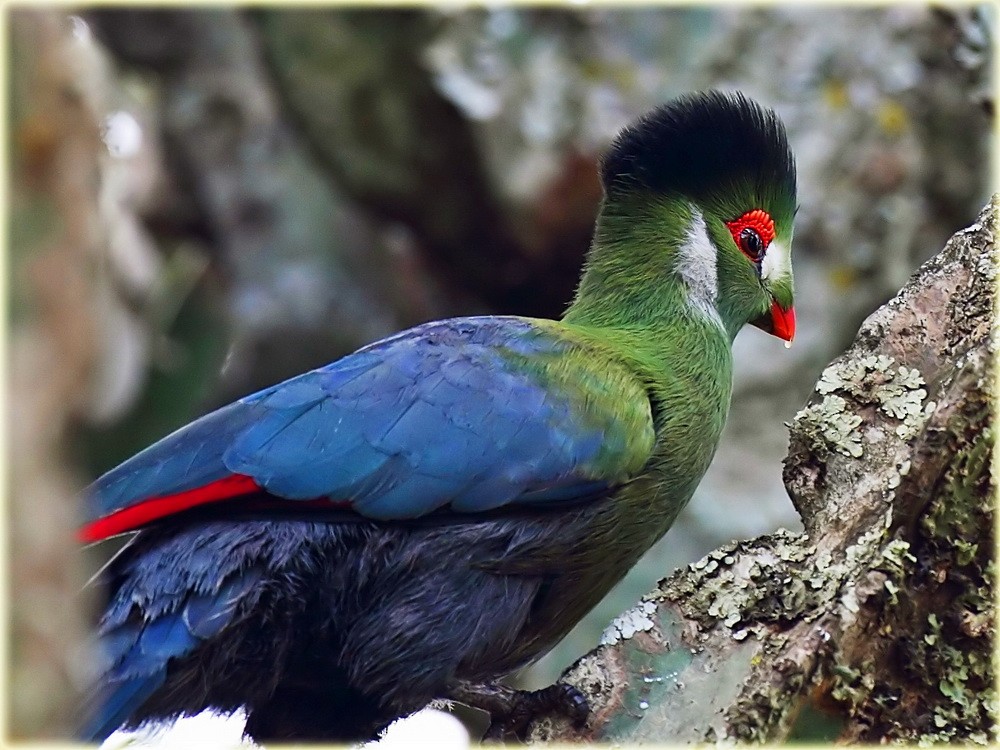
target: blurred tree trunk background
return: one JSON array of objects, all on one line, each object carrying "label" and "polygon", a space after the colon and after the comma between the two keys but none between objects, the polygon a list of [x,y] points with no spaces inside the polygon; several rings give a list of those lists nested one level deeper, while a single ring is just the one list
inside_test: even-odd
[{"label": "blurred tree trunk background", "polygon": [[800,336],[791,352],[751,330],[736,341],[737,380],[729,427],[712,469],[676,528],[561,646],[520,680],[527,686],[543,684],[594,643],[604,626],[669,571],[730,540],[801,525],[780,480],[788,422],[806,399],[822,368],[852,340],[860,323],[957,229],[971,222],[988,196],[993,8],[934,9],[909,5],[884,8],[717,8],[417,10],[8,10],[11,169],[8,417],[10,444],[11,733],[18,736],[65,736],[87,677],[89,612],[79,588],[110,550],[79,550],[72,538],[86,481],[202,412],[252,390],[337,358],[365,342],[430,318],[475,312],[557,316],[570,299],[600,196],[595,160],[620,126],[654,105],[693,88],[739,88],[775,108],[786,122],[799,164],[800,200],[795,247]]}]

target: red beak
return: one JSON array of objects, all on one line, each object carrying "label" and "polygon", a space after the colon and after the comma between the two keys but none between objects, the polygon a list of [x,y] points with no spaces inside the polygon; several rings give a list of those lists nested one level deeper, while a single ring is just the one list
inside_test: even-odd
[{"label": "red beak", "polygon": [[770,312],[750,322],[751,324],[790,343],[795,336],[795,320],[794,307],[782,308],[777,301],[773,300]]}]

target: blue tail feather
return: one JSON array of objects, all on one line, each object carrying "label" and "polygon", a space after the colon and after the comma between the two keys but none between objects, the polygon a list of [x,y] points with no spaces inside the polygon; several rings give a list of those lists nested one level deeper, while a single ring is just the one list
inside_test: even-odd
[{"label": "blue tail feather", "polygon": [[84,721],[79,733],[81,741],[101,743],[122,725],[136,709],[143,703],[166,681],[166,663],[163,668],[151,674],[129,678],[121,682],[111,684],[106,696],[88,718]]},{"label": "blue tail feather", "polygon": [[126,622],[116,625],[108,624],[101,638],[101,648],[105,657],[105,668],[100,691],[79,732],[80,740],[100,743],[129,719],[166,681],[171,661],[192,653],[205,640],[218,634],[233,618],[241,601],[261,578],[257,570],[245,570],[232,577],[215,591],[187,596],[180,608],[147,622]]}]

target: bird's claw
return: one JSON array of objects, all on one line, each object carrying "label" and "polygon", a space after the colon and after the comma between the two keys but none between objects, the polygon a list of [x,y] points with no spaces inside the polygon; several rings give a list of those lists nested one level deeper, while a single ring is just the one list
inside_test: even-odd
[{"label": "bird's claw", "polygon": [[453,697],[463,703],[490,712],[492,724],[483,739],[489,741],[501,741],[509,739],[526,740],[528,728],[533,719],[542,714],[557,712],[565,716],[577,727],[583,726],[590,713],[589,703],[583,693],[574,686],[560,682],[536,691],[522,691],[499,685],[466,685],[452,693]]}]

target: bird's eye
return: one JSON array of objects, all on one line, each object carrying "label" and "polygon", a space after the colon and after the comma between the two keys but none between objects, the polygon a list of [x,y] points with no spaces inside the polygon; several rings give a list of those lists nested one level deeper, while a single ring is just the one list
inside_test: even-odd
[{"label": "bird's eye", "polygon": [[749,227],[745,227],[739,234],[739,245],[741,250],[754,262],[759,262],[764,253],[764,247],[760,236],[757,231]]},{"label": "bird's eye", "polygon": [[725,223],[730,232],[736,245],[750,261],[756,265],[760,264],[769,246],[775,235],[774,223],[770,215],[762,209],[752,209],[736,219]]}]

